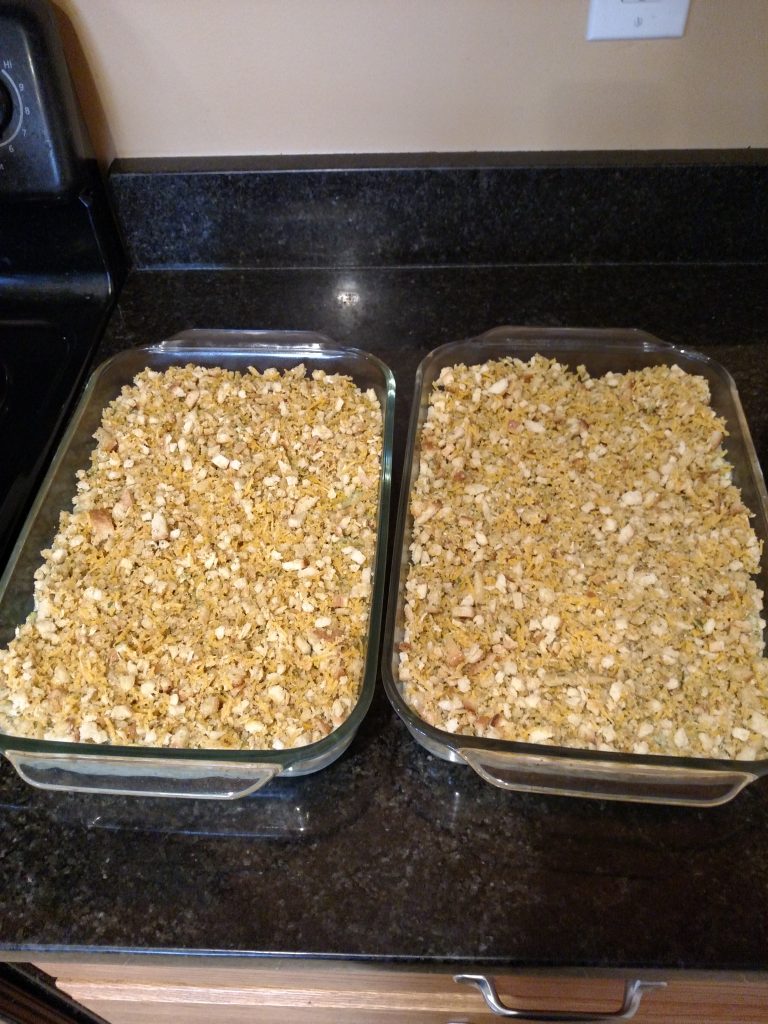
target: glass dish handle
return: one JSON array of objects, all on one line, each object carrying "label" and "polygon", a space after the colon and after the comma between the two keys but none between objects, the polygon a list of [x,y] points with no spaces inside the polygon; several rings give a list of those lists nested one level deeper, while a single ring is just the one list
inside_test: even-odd
[{"label": "glass dish handle", "polygon": [[500,788],[528,792],[686,806],[714,806],[727,802],[757,777],[747,770],[694,768],[615,761],[596,761],[563,757],[492,751],[477,747],[461,747],[456,751],[484,780]]},{"label": "glass dish handle", "polygon": [[22,779],[33,786],[49,790],[147,797],[232,800],[249,795],[267,783],[281,771],[281,765],[266,763],[226,763],[189,759],[168,759],[37,752],[8,749],[3,752]]},{"label": "glass dish handle", "polygon": [[178,351],[185,351],[199,350],[203,352],[214,350],[226,352],[228,350],[243,351],[249,343],[254,346],[273,344],[283,345],[290,344],[299,348],[316,350],[324,346],[335,348],[334,342],[326,335],[304,330],[276,331],[257,329],[244,330],[236,329],[215,329],[193,328],[176,333],[151,346],[153,351],[172,354]]},{"label": "glass dish handle", "polygon": [[510,1008],[501,1002],[494,981],[485,975],[462,974],[453,976],[455,982],[475,985],[481,992],[489,1009],[496,1015],[509,1018],[523,1019],[527,1021],[554,1022],[595,1022],[622,1020],[628,1020],[635,1016],[645,991],[667,987],[665,982],[653,982],[638,980],[626,981],[622,1004],[618,1010],[606,1013],[602,1012],[598,1013],[574,1011],[535,1011]]}]

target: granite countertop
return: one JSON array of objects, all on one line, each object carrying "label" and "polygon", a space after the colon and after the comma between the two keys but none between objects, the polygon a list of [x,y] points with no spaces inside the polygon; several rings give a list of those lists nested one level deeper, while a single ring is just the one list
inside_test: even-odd
[{"label": "granite countertop", "polygon": [[[5,958],[34,959],[36,953],[150,950],[256,952],[500,964],[765,970],[768,964],[768,780],[753,784],[728,805],[703,811],[507,793],[485,784],[470,769],[438,761],[415,743],[390,708],[380,684],[371,709],[348,753],[322,773],[291,781],[280,781],[235,805],[48,794],[23,785],[6,762],[0,768],[0,943]],[[304,328],[368,349],[388,362],[397,377],[396,496],[415,365],[430,348],[502,324],[638,327],[721,360],[736,378],[761,461],[768,462],[768,267],[764,264],[647,264],[317,269],[143,270],[128,277],[97,358],[192,327]]]}]

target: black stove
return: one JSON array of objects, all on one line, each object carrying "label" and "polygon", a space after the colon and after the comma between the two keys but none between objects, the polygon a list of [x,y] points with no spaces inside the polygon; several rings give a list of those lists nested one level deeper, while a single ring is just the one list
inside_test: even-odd
[{"label": "black stove", "polygon": [[91,150],[68,70],[53,10],[46,0],[0,0],[0,571],[3,567],[105,326],[123,276],[123,256],[103,181]]}]

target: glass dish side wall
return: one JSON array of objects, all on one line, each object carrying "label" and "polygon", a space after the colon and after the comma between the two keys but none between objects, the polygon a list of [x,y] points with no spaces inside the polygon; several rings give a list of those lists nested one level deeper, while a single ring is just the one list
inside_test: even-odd
[{"label": "glass dish side wall", "polygon": [[573,369],[583,364],[593,376],[639,369],[653,364],[674,364],[709,380],[714,410],[727,421],[729,432],[725,445],[735,481],[748,507],[754,512],[753,527],[764,548],[758,585],[765,593],[768,576],[768,497],[734,382],[724,368],[704,355],[680,349],[642,332],[630,330],[547,329],[500,327],[471,340],[446,344],[426,355],[417,372],[398,514],[383,651],[382,671],[387,695],[417,741],[434,755],[470,765],[487,781],[502,788],[633,801],[702,805],[713,805],[727,801],[752,780],[768,772],[768,761],[736,762],[698,758],[610,753],[457,735],[431,726],[416,714],[404,700],[398,672],[398,645],[403,637],[405,589],[412,529],[409,511],[410,492],[418,476],[420,427],[426,416],[432,384],[444,367],[463,363],[469,366],[507,356],[528,360],[537,353],[556,359]]},{"label": "glass dish side wall", "polygon": [[186,331],[156,345],[126,350],[106,361],[94,372],[34,504],[0,583],[0,643],[7,643],[33,606],[34,573],[41,561],[40,552],[49,545],[57,529],[60,510],[70,508],[78,469],[87,467],[104,407],[146,366],[161,371],[172,365],[193,364],[239,370],[252,366],[262,370],[272,366],[285,370],[302,363],[309,369],[349,375],[362,390],[373,388],[382,408],[383,430],[377,528],[366,656],[358,700],[348,718],[325,739],[299,748],[280,750],[181,749],[111,746],[27,739],[0,733],[0,748],[26,780],[37,786],[118,793],[229,798],[245,795],[277,774],[299,775],[317,771],[336,759],[348,746],[369,706],[375,684],[384,593],[391,472],[395,382],[391,371],[378,359],[362,350],[343,348],[324,336],[305,332],[223,331]]}]

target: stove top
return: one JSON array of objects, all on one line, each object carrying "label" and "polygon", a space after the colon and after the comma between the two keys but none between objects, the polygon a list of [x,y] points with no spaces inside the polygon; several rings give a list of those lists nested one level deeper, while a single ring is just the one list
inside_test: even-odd
[{"label": "stove top", "polygon": [[123,259],[106,191],[89,142],[69,75],[53,10],[47,0],[6,0],[0,7],[0,568],[1,572],[54,446],[84,378],[106,322],[123,275]]},{"label": "stove top", "polygon": [[75,385],[79,381],[84,355],[75,338],[59,327],[44,321],[0,320],[0,483],[0,561],[5,561],[54,440],[58,435],[65,412],[71,402]]}]

